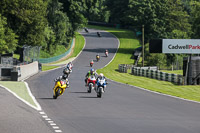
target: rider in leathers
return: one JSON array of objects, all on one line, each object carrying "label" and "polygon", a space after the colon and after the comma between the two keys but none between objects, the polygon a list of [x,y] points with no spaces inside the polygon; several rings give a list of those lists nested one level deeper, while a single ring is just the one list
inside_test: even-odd
[{"label": "rider in leathers", "polygon": [[87,82],[87,81],[89,77],[89,76],[94,75],[96,79],[97,75],[94,69],[93,68],[89,71],[88,72],[85,77],[85,85],[86,87],[88,83]]}]

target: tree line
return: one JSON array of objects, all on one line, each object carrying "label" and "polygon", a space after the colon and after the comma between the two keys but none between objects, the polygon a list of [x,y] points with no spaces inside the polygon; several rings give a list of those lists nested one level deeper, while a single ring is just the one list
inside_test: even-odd
[{"label": "tree line", "polygon": [[118,23],[125,27],[130,28],[136,29],[136,31],[141,31],[143,24],[145,28],[145,59],[146,65],[155,65],[163,67],[167,67],[172,65],[176,61],[181,67],[183,62],[183,57],[188,55],[180,54],[181,55],[173,54],[153,54],[149,53],[148,47],[148,43],[150,39],[160,38],[177,39],[196,39],[200,38],[200,0],[122,0],[107,0],[106,4],[110,14],[109,19],[109,23]]},{"label": "tree line", "polygon": [[84,8],[82,5],[85,4],[79,0],[0,0],[0,53],[13,52],[17,47],[21,47],[25,45],[34,46],[42,46],[42,48],[48,52],[53,53],[56,46],[61,45],[67,46],[77,30],[81,28],[87,24],[87,20],[84,16],[82,12]]},{"label": "tree line", "polygon": [[0,53],[13,52],[16,48],[24,45],[37,46],[42,46],[43,49],[50,53],[54,52],[56,46],[60,45],[67,46],[77,30],[82,28],[90,21],[104,22],[118,24],[125,28],[133,28],[137,30],[141,30],[141,26],[145,25],[145,42],[148,42],[152,38],[170,38],[174,39],[177,38],[181,39],[196,38],[200,37],[200,0],[125,0],[0,0]]}]

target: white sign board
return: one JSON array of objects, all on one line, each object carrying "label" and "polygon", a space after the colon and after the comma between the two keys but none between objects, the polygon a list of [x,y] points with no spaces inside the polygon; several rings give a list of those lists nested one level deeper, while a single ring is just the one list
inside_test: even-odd
[{"label": "white sign board", "polygon": [[163,39],[162,42],[163,40],[162,45],[163,45],[162,48],[162,53],[179,53],[194,54],[200,54],[200,39]]}]

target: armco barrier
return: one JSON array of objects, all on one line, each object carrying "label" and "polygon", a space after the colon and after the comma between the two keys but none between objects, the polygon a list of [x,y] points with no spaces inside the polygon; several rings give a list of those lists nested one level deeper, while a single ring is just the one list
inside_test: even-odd
[{"label": "armco barrier", "polygon": [[39,59],[39,62],[42,63],[49,63],[57,61],[66,56],[70,54],[73,47],[74,42],[72,38],[71,46],[70,44],[70,49],[63,54],[49,58],[43,58]]},{"label": "armco barrier", "polygon": [[172,82],[177,84],[182,85],[183,83],[183,77],[184,76],[175,74],[167,73],[156,70],[142,69],[137,67],[133,67],[132,70],[132,74],[135,75],[139,76],[143,76],[155,79],[166,81]]}]

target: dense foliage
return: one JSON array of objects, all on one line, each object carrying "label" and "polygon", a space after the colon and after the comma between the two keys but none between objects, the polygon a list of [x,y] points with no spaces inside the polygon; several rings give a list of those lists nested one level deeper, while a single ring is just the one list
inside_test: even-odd
[{"label": "dense foliage", "polygon": [[123,0],[125,1],[118,0],[112,1],[114,0],[107,0],[107,6],[110,13],[110,22],[114,23],[118,23],[122,25],[122,27],[133,27],[137,31],[141,31],[143,24],[145,28],[145,43],[146,41],[145,60],[147,65],[153,65],[162,66],[166,67],[171,65],[179,59],[180,65],[182,62],[182,55],[168,54],[150,54],[148,48],[148,43],[150,39],[157,38],[183,39],[198,38],[200,37],[200,14],[199,10],[200,8],[200,4],[199,0],[141,0]]},{"label": "dense foliage", "polygon": [[0,53],[13,52],[17,47],[21,47],[25,45],[34,46],[42,46],[42,49],[52,55],[54,54],[57,46],[60,45],[67,47],[75,33],[75,31],[85,26],[87,19],[83,16],[82,9],[82,2],[71,0],[19,0],[1,0],[0,5]]},{"label": "dense foliage", "polygon": [[[0,53],[12,52],[18,47],[25,45],[36,46],[42,46],[43,51],[51,55],[53,55],[59,44],[68,48],[69,43],[76,31],[84,27],[88,21],[107,22],[120,25],[125,28],[130,28],[140,31],[143,24],[145,28],[145,41],[147,44],[151,38],[171,38],[175,39],[177,38],[181,39],[198,38],[200,37],[200,4],[199,0],[1,0],[0,5]],[[172,62],[176,59],[176,55],[153,55],[147,52],[146,55],[146,59],[148,59],[147,64],[156,63],[153,65]]]}]

